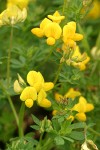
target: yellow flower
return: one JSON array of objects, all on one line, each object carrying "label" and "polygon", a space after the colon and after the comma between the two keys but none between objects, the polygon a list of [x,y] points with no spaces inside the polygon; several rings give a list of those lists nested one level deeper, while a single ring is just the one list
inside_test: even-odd
[{"label": "yellow flower", "polygon": [[63,20],[65,17],[66,16],[61,16],[59,12],[57,11],[52,15],[48,15],[48,18],[52,20],[53,22],[60,23],[62,19]]},{"label": "yellow flower", "polygon": [[51,22],[50,20],[46,18],[44,19],[43,20],[40,24],[40,28],[34,28],[30,31],[38,37],[43,37],[44,35],[44,29],[46,25],[52,22],[52,20]]},{"label": "yellow flower", "polygon": [[32,107],[34,102],[37,98],[37,92],[35,88],[33,87],[26,87],[22,92],[20,96],[20,99],[23,101],[25,101],[25,105],[30,108],[31,107]]},{"label": "yellow flower", "polygon": [[81,150],[100,150],[98,148],[92,140],[85,140],[85,141],[81,146]]},{"label": "yellow flower", "polygon": [[18,81],[19,80],[15,80],[14,85],[14,91],[17,93],[21,93],[23,89],[20,85]]},{"label": "yellow flower", "polygon": [[60,101],[64,99],[70,98],[74,99],[76,97],[80,96],[82,94],[80,92],[75,90],[72,88],[70,88],[67,93],[63,96],[61,94],[57,93],[55,93],[55,100],[59,102]]},{"label": "yellow flower", "polygon": [[80,96],[82,94],[80,92],[75,90],[72,88],[71,87],[65,95],[65,97],[74,99],[76,97]]},{"label": "yellow flower", "polygon": [[18,75],[18,80],[15,80],[14,85],[14,91],[17,93],[21,93],[23,89],[22,85],[23,87],[25,84],[25,82],[19,74]]},{"label": "yellow flower", "polygon": [[79,99],[79,103],[78,103],[71,109],[77,111],[78,112],[75,117],[77,118],[75,119],[78,119],[80,121],[86,121],[86,117],[85,113],[90,111],[94,109],[94,108],[93,104],[87,102],[85,98],[81,96]]},{"label": "yellow flower", "polygon": [[27,82],[28,82],[30,86],[34,87],[37,91],[38,92],[42,89],[45,91],[51,90],[54,86],[55,85],[51,82],[45,82],[43,77],[41,73],[39,72],[34,71],[30,71],[27,75]]},{"label": "yellow flower", "polygon": [[1,23],[0,24],[5,25],[13,25],[19,22],[23,22],[26,18],[27,16],[27,12],[26,8],[23,8],[23,10],[21,10],[15,5],[11,5],[13,6],[9,7],[0,14],[0,21]]},{"label": "yellow flower", "polygon": [[93,47],[91,51],[91,56],[92,54],[93,59],[98,60],[100,60],[100,49],[99,48],[95,46],[96,47]]},{"label": "yellow flower", "polygon": [[65,44],[69,47],[75,47],[76,43],[76,41],[79,41],[83,39],[83,35],[81,34],[75,33],[76,31],[76,22],[72,22],[74,21],[70,22],[66,25],[63,27],[63,38],[64,44]]},{"label": "yellow flower", "polygon": [[52,23],[47,24],[44,29],[44,33],[47,38],[47,44],[50,45],[54,45],[57,39],[59,39],[61,35],[62,31],[61,27],[59,26],[60,25],[54,22],[50,22]]},{"label": "yellow flower", "polygon": [[100,17],[100,1],[96,0],[93,1],[93,6],[89,13],[88,13],[87,17],[92,19],[96,19]]},{"label": "yellow flower", "polygon": [[63,97],[65,96],[60,95],[62,94],[56,93],[55,94],[55,100],[59,102],[60,101],[65,98]]},{"label": "yellow flower", "polygon": [[27,7],[29,3],[30,0],[7,0],[7,7],[9,7],[13,5],[16,5],[22,9]]},{"label": "yellow flower", "polygon": [[70,115],[67,119],[67,120],[71,119],[71,121],[74,121],[74,116]]},{"label": "yellow flower", "polygon": [[60,28],[59,24],[56,23],[51,21],[52,20],[50,20],[46,18],[41,22],[40,27],[41,28],[34,28],[30,31],[38,37],[41,37],[46,36],[47,38],[47,44],[50,45],[54,45],[56,40],[60,38],[62,31],[61,26]]},{"label": "yellow flower", "polygon": [[53,110],[52,113],[53,117],[54,116],[57,114],[57,110]]},{"label": "yellow flower", "polygon": [[88,54],[85,53],[81,54],[80,50],[78,46],[77,45],[74,51],[73,49],[73,53],[71,57],[71,59],[70,57],[67,61],[66,59],[66,62],[69,66],[70,64],[75,67],[79,68],[81,70],[85,70],[86,68],[87,63],[90,61],[90,57],[86,55]]},{"label": "yellow flower", "polygon": [[47,108],[51,106],[51,102],[47,99],[46,100],[46,96],[47,96],[45,91],[42,89],[41,89],[38,95],[37,101],[39,106],[46,108]]}]

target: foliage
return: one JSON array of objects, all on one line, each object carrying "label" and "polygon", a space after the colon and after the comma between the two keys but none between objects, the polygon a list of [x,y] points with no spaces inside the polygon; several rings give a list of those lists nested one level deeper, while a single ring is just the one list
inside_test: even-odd
[{"label": "foliage", "polygon": [[[66,150],[66,148],[70,150],[84,150],[87,146],[89,150],[96,150],[100,149],[100,121],[99,117],[100,111],[100,101],[99,103],[100,94],[99,90],[100,86],[100,71],[99,67],[100,63],[100,10],[98,9],[100,6],[100,0],[81,0],[63,0],[48,1],[42,0],[31,0],[27,1],[27,5],[24,12],[22,5],[26,1],[20,0],[23,2],[21,3],[13,1],[17,6],[11,7],[13,9],[6,9],[8,1],[0,1],[0,56],[0,149],[11,150]],[[83,105],[79,104],[80,108],[74,109],[79,103],[80,96],[84,97],[87,103]],[[35,90],[36,98],[33,98],[34,94],[29,91],[24,93],[24,100],[21,96],[24,90],[30,88]],[[49,15],[50,18],[48,18],[51,24],[46,23],[40,28],[44,20]],[[28,75],[30,71],[35,71],[34,75],[28,79]],[[79,92],[82,94],[77,96],[73,92],[71,93],[70,89],[74,89],[74,92]],[[80,49],[76,50],[76,42]],[[57,100],[55,93],[60,95]],[[40,33],[44,34],[40,39]],[[37,27],[39,32],[35,32]],[[17,84],[14,83],[17,79]],[[26,9],[27,11],[27,18],[26,15]],[[18,92],[14,89],[17,88]],[[79,117],[76,117],[78,113]],[[86,118],[84,120],[84,114]]]}]

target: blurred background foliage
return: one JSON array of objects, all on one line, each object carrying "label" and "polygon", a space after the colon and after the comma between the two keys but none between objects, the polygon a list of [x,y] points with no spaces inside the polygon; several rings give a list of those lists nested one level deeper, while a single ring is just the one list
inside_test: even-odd
[{"label": "blurred background foliage", "polygon": [[[86,70],[84,72],[80,72],[79,70],[69,66],[65,67],[64,64],[60,74],[59,79],[57,83],[59,86],[59,81],[60,81],[62,93],[63,94],[71,87],[73,87],[80,90],[85,98],[90,102],[94,104],[95,108],[88,116],[88,120],[87,123],[91,122],[95,123],[94,130],[100,133],[100,121],[99,117],[100,113],[100,53],[98,56],[95,52],[92,56],[91,52],[93,47],[97,47],[98,51],[100,51],[100,15],[95,18],[96,9],[94,12],[94,17],[89,17],[88,13],[90,12],[93,6],[92,1],[88,0],[82,0],[84,1],[76,0],[64,0],[66,1],[60,0],[47,0],[49,1],[43,0],[31,0],[27,8],[28,14],[27,18],[24,23],[21,23],[15,26],[14,27],[14,32],[12,53],[11,60],[11,83],[9,91],[10,95],[12,95],[13,102],[17,109],[17,113],[19,109],[21,104],[18,96],[14,94],[13,87],[13,83],[17,77],[18,72],[26,81],[26,76],[28,71],[33,70],[40,71],[43,75],[46,81],[53,81],[58,69],[58,66],[61,56],[57,51],[57,48],[61,48],[57,45],[53,48],[53,52],[49,58],[50,51],[52,51],[52,47],[47,45],[45,42],[45,38],[43,39],[38,38],[31,33],[31,29],[39,25],[43,18],[49,14],[53,14],[57,10],[65,15],[66,19],[62,23],[61,25],[65,24],[69,21],[76,21],[78,25],[77,29],[79,32],[84,34],[84,38],[82,42],[79,43],[82,52],[86,51],[91,59]],[[11,111],[6,97],[4,93],[0,87],[0,145],[1,149],[5,149],[5,143],[9,141],[9,139],[17,135],[17,127],[14,120],[13,115]],[[0,27],[0,79],[2,79],[6,88],[6,71],[7,55],[9,44],[10,31],[10,27],[6,26],[2,26],[4,27]],[[25,133],[32,130],[29,126],[33,123],[30,115],[31,113],[36,114],[38,118],[43,119],[47,115],[50,119],[52,115],[50,110],[48,111],[36,106],[30,109],[26,109],[24,121],[24,127]],[[56,150],[64,150],[68,147],[73,150],[77,144],[77,148],[79,144],[77,141],[76,145],[66,142],[63,148],[59,146]],[[100,148],[100,137],[95,134],[96,133],[91,133],[92,140],[97,144],[98,148]],[[6,0],[0,0],[0,13],[6,8]],[[58,86],[54,89],[55,91],[60,88]],[[63,7],[64,2],[68,2],[64,5]],[[37,135],[36,135],[38,140],[38,133]],[[100,4],[99,7],[100,10]]]}]

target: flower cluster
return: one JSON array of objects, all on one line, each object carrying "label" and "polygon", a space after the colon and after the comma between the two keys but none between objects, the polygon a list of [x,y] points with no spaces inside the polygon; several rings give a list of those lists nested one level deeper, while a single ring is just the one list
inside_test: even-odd
[{"label": "flower cluster", "polygon": [[13,26],[15,24],[19,22],[23,22],[26,18],[27,16],[27,12],[26,8],[23,8],[22,10],[15,5],[11,5],[13,6],[10,6],[0,14],[0,26],[5,25],[9,25]]},{"label": "flower cluster", "polygon": [[89,61],[90,61],[90,57],[87,55],[88,54],[84,52],[82,55],[78,46],[75,46],[77,47],[73,50],[69,49],[67,49],[65,45],[62,47],[62,48],[64,52],[65,55],[69,55],[69,57],[66,61],[63,56],[61,59],[61,62],[63,60],[64,62],[65,60],[68,65],[71,65],[80,69],[81,71],[86,69],[86,66]]},{"label": "flower cluster", "polygon": [[38,28],[34,28],[30,31],[34,34],[39,37],[43,37],[43,36],[47,37],[47,41],[46,39],[48,45],[54,45],[56,41],[57,40],[61,38],[64,43],[65,45],[66,43],[66,46],[70,47],[74,47],[76,45],[76,41],[79,41],[83,39],[83,35],[76,33],[76,22],[72,21],[68,23],[66,23],[68,24],[64,26],[63,29],[61,28],[59,24],[61,21],[62,20],[66,17],[65,16],[61,16],[57,10],[53,15],[48,15],[48,18],[46,18],[40,23],[40,27]]},{"label": "flower cluster", "polygon": [[[80,92],[75,90],[72,88],[70,88],[68,92],[63,96],[61,94],[57,93],[55,93],[55,100],[60,103],[64,100],[70,98],[73,100],[77,97],[79,97],[79,102],[77,104],[76,103],[72,109],[71,107],[71,111],[76,111],[77,112],[75,116],[69,116],[68,120],[69,119],[75,120],[73,119],[75,118],[80,121],[86,121],[86,114],[85,113],[90,111],[94,109],[94,108],[93,104],[87,102],[87,101],[83,96],[82,97]],[[53,115],[56,115],[58,111],[56,110],[54,110],[53,113]]]},{"label": "flower cluster", "polygon": [[37,102],[39,106],[47,108],[51,106],[51,102],[47,99],[47,94],[46,92],[50,90],[54,87],[54,84],[51,82],[45,82],[43,77],[41,73],[39,72],[34,71],[30,71],[27,75],[27,81],[29,85],[27,87],[24,81],[20,76],[19,79],[14,82],[14,91],[18,93],[21,93],[20,98],[23,102],[24,101],[26,106],[30,108],[33,106],[34,102],[34,101],[38,101]]}]

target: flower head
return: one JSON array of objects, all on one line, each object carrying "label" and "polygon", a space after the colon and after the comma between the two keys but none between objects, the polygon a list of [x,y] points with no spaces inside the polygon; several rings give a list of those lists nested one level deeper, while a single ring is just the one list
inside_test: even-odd
[{"label": "flower head", "polygon": [[48,15],[48,18],[52,20],[53,22],[60,23],[62,19],[63,20],[65,17],[66,16],[61,16],[59,12],[57,11],[52,15]]},{"label": "flower head", "polygon": [[27,16],[27,12],[26,8],[24,8],[21,10],[15,5],[13,5],[9,7],[0,14],[0,21],[1,23],[0,24],[3,25],[13,25],[19,22],[23,22],[26,18]]},{"label": "flower head", "polygon": [[85,53],[81,54],[80,50],[78,46],[77,45],[74,51],[73,49],[73,52],[70,58],[66,60],[66,63],[75,67],[79,68],[81,70],[85,70],[86,68],[87,63],[90,61],[90,57],[86,55],[88,54]]},{"label": "flower head", "polygon": [[66,91],[66,94],[64,96],[58,93],[55,93],[55,100],[59,102],[60,101],[65,98],[72,98],[73,99],[81,95],[81,93],[80,92],[75,90],[72,88],[71,87],[68,91],[67,93]]},{"label": "flower head", "polygon": [[14,85],[14,91],[17,93],[21,93],[23,91],[23,87],[26,83],[25,82],[19,74],[18,75],[18,80],[15,80]]},{"label": "flower head", "polygon": [[76,22],[72,22],[74,21],[67,23],[68,24],[64,26],[63,29],[63,40],[65,44],[66,45],[70,47],[75,47],[76,43],[76,41],[79,41],[83,39],[83,35],[81,34],[76,33]]},{"label": "flower head", "polygon": [[85,113],[90,111],[94,109],[94,108],[93,104],[87,102],[85,98],[81,96],[79,99],[79,103],[78,103],[71,109],[77,111],[78,112],[75,117],[77,118],[75,119],[78,119],[80,121],[86,121],[86,117]]},{"label": "flower head", "polygon": [[54,22],[52,22],[50,23],[49,24],[45,26],[44,31],[44,33],[47,38],[47,44],[50,45],[54,45],[56,41],[56,40],[60,38],[62,31],[61,27],[59,26],[60,25]]}]

